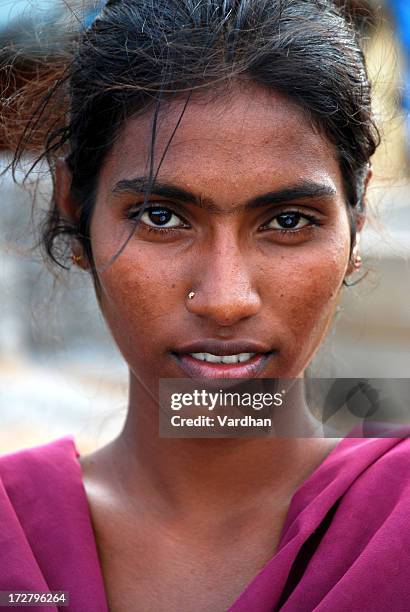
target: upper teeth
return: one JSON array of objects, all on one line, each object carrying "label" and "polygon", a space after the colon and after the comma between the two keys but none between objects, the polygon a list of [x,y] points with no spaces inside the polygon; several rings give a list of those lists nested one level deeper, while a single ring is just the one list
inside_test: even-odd
[{"label": "upper teeth", "polygon": [[243,362],[250,360],[256,353],[242,353],[234,355],[224,355],[226,356],[215,355],[208,353],[192,353],[191,356],[198,360],[205,361],[213,363],[228,364],[232,364],[236,363]]}]

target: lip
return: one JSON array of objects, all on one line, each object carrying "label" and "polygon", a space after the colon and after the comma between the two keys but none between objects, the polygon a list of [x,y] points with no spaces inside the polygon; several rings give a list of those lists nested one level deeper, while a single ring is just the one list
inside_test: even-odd
[{"label": "lip", "polygon": [[222,356],[227,355],[233,355],[241,353],[267,353],[273,351],[272,346],[267,345],[264,343],[246,340],[224,341],[219,341],[211,339],[205,339],[187,344],[172,350],[176,354],[199,353],[209,353]]},{"label": "lip", "polygon": [[[220,342],[213,340],[204,340],[185,345],[177,349],[172,351],[172,355],[177,361],[181,368],[189,377],[196,378],[253,378],[259,375],[265,367],[270,358],[278,352],[265,344],[252,341],[240,341]],[[189,353],[210,353],[216,355],[232,355],[242,353],[256,353],[256,355],[249,360],[245,362],[234,364],[217,364],[198,360],[192,357]]]}]

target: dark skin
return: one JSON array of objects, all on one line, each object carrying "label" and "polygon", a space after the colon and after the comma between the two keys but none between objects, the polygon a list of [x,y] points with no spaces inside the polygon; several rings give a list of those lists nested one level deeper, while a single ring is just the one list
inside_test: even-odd
[{"label": "dark skin", "polygon": [[[168,231],[147,229],[154,221],[146,214],[120,257],[107,266],[133,227],[129,216],[144,199],[134,179],[147,174],[152,116],[128,120],[102,167],[91,228],[91,245],[98,272],[101,310],[131,371],[128,415],[122,433],[104,449],[80,458],[110,609],[152,611],[221,611],[227,609],[275,552],[293,493],[333,449],[338,440],[317,438],[201,439],[167,439],[158,437],[158,409],[155,401],[159,377],[186,377],[172,351],[190,340],[254,340],[276,348],[258,376],[266,378],[300,378],[325,336],[338,301],[343,279],[353,271],[349,262],[350,232],[341,174],[333,146],[313,128],[299,108],[277,94],[255,88],[234,91],[229,98],[192,101],[165,157],[150,202],[172,210]],[[160,117],[155,161],[160,158],[181,111],[181,102],[174,101]],[[70,198],[68,171],[60,164],[57,189],[59,206],[65,215],[75,219],[79,205]],[[297,213],[295,229],[284,234],[277,216],[286,212]],[[190,289],[197,291],[194,301],[186,300]]]}]

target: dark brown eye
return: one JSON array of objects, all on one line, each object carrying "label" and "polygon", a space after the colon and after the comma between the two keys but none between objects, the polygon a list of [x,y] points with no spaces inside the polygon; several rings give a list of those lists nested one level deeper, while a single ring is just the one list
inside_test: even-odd
[{"label": "dark brown eye", "polygon": [[283,228],[288,229],[294,229],[298,224],[300,222],[301,216],[299,213],[283,213],[277,217],[278,224],[282,226]]},{"label": "dark brown eye", "polygon": [[172,214],[169,210],[165,209],[151,209],[148,213],[150,221],[154,224],[159,225],[166,225],[172,218]]},{"label": "dark brown eye", "polygon": [[174,228],[176,227],[183,226],[183,223],[179,217],[172,211],[166,208],[162,207],[153,207],[146,211],[145,211],[141,217],[141,221],[147,225],[154,227]]},{"label": "dark brown eye", "polygon": [[296,229],[300,229],[311,223],[309,219],[305,216],[298,212],[288,211],[290,212],[284,212],[277,215],[267,224],[266,224],[265,228],[292,230]]}]

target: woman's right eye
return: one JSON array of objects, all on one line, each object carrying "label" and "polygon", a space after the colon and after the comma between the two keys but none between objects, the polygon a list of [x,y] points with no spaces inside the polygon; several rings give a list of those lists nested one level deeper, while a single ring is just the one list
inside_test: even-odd
[{"label": "woman's right eye", "polygon": [[[175,228],[186,227],[186,225],[182,219],[178,215],[168,208],[161,206],[154,206],[145,211],[141,216],[140,220],[146,225],[152,228],[160,229],[171,229]],[[130,213],[130,218],[136,217],[138,215],[138,211]]]}]

